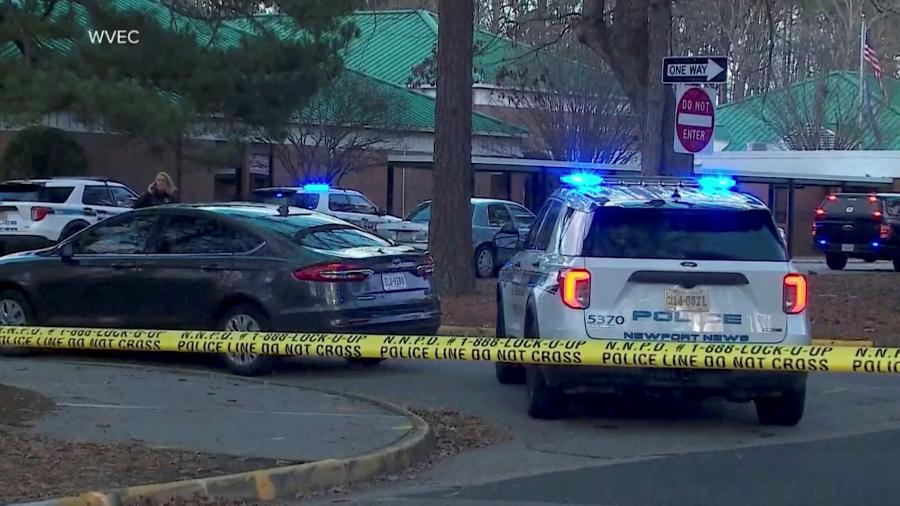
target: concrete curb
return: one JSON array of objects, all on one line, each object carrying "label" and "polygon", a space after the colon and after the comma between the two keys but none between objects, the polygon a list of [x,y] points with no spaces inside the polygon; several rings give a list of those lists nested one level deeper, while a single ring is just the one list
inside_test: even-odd
[{"label": "concrete curb", "polygon": [[342,459],[328,459],[307,463],[222,476],[156,484],[134,486],[104,491],[93,491],[74,496],[20,504],[17,506],[115,506],[173,504],[176,498],[200,497],[238,501],[265,502],[280,500],[294,500],[303,495],[313,491],[335,487],[346,487],[379,475],[400,472],[423,460],[431,453],[434,443],[432,431],[426,421],[413,413],[396,405],[380,400],[353,395],[348,396],[368,400],[397,411],[411,419],[413,423],[412,429],[400,439],[387,447],[361,456]]},{"label": "concrete curb", "polygon": [[[472,327],[450,326],[441,326],[438,332],[441,335],[448,335],[470,337],[495,337],[495,330],[488,327]],[[869,339],[848,338],[844,339],[813,339],[811,344],[817,346],[845,346],[874,347],[874,342]]]}]

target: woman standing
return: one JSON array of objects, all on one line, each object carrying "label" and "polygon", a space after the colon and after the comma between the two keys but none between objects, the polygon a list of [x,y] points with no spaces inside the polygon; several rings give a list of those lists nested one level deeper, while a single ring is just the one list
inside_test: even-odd
[{"label": "woman standing", "polygon": [[171,177],[165,172],[159,172],[156,176],[153,183],[149,186],[146,192],[138,199],[133,207],[136,209],[177,202],[174,195],[177,189]]}]

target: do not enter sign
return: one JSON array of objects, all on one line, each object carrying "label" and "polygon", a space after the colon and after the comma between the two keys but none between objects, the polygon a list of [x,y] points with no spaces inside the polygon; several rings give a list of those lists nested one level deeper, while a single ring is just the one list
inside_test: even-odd
[{"label": "do not enter sign", "polygon": [[679,87],[676,91],[675,132],[675,140],[674,147],[676,152],[692,154],[708,154],[713,152],[713,142],[715,119],[715,105],[710,89],[698,87]]}]

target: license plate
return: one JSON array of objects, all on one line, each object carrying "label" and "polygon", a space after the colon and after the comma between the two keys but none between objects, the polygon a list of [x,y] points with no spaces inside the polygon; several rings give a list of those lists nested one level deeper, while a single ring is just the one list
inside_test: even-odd
[{"label": "license plate", "polygon": [[842,244],[841,251],[846,252],[853,252],[855,249],[855,245],[851,244]]},{"label": "license plate", "polygon": [[406,278],[404,273],[386,273],[382,275],[382,279],[384,290],[387,291],[401,290],[407,288]]},{"label": "license plate", "polygon": [[665,293],[666,304],[666,308],[671,311],[709,312],[709,294],[707,289],[703,288],[696,288],[694,289],[667,289]]}]

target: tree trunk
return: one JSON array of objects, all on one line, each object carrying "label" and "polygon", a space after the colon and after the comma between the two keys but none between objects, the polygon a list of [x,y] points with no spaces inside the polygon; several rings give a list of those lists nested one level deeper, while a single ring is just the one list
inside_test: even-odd
[{"label": "tree trunk", "polygon": [[474,0],[440,0],[437,60],[436,121],[434,150],[433,197],[429,238],[429,245],[436,263],[435,280],[439,295],[450,296],[473,292],[475,287],[470,200],[473,195],[473,169],[471,163],[472,73]]}]

